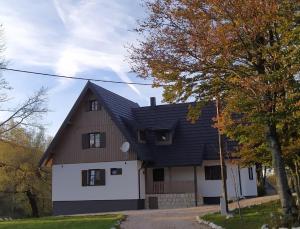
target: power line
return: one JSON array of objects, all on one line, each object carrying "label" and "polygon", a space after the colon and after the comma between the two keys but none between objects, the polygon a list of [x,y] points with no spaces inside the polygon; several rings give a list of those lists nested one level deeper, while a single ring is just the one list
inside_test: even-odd
[{"label": "power line", "polygon": [[[32,71],[17,69],[12,68],[0,67],[0,69],[10,71],[21,73],[25,73],[30,74],[47,76],[59,78],[64,78],[76,80],[93,81],[97,82],[112,83],[121,84],[134,85],[151,86],[154,84],[148,83],[129,82],[122,81],[106,80],[92,78],[74,77],[62,75],[46,73],[40,72]],[[159,86],[167,86],[165,85],[156,85]]]}]

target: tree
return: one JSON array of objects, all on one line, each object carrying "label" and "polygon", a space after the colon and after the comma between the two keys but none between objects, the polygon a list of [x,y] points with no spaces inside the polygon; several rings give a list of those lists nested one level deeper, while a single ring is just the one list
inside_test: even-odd
[{"label": "tree", "polygon": [[[48,110],[45,105],[46,101],[45,94],[46,96],[46,89],[42,88],[35,93],[25,101],[17,107],[10,110],[5,109],[1,111],[3,111],[11,113],[2,121],[0,121],[0,138],[5,138],[6,136],[5,134],[20,125],[31,126],[36,126],[34,119],[36,118],[40,118],[42,114],[46,113]],[[0,105],[8,101],[5,93],[2,93],[2,98],[0,94]],[[0,82],[0,90],[1,92],[1,80]],[[3,90],[7,87],[2,87]],[[10,125],[12,123],[15,125]]]},{"label": "tree", "polygon": [[138,45],[132,46],[130,57],[133,71],[143,78],[152,78],[155,86],[164,85],[164,102],[182,102],[193,99],[197,104],[189,109],[189,119],[193,121],[199,117],[201,105],[206,102],[214,100],[217,96],[221,97],[225,109],[230,102],[235,101],[231,106],[231,112],[241,114],[250,122],[263,127],[265,139],[272,156],[272,163],[277,179],[277,188],[285,216],[296,214],[296,210],[288,183],[283,159],[282,146],[278,134],[279,125],[299,111],[300,87],[299,81],[300,57],[299,35],[300,30],[298,12],[299,0],[271,0],[267,1],[257,0],[246,1],[242,0],[206,0],[202,1],[190,0],[157,0],[145,2],[148,17],[140,23],[136,31],[141,35]]},{"label": "tree", "polygon": [[16,127],[10,131],[9,141],[0,140],[0,193],[4,193],[12,195],[16,195],[17,194],[22,195],[27,198],[27,202],[31,209],[31,216],[36,217],[40,216],[40,210],[45,211],[45,209],[41,209],[41,202],[45,200],[50,201],[50,171],[43,169],[42,171],[38,166],[39,160],[43,153],[47,144],[45,139],[43,130],[37,132],[25,130],[24,128]]},{"label": "tree", "polygon": [[[43,87],[41,88],[31,96],[27,98],[24,102],[13,108],[7,108],[7,104],[10,100],[7,95],[7,91],[12,89],[2,75],[0,75],[0,107],[1,116],[6,118],[4,120],[0,120],[0,138],[5,137],[5,133],[18,126],[21,124],[24,126],[29,126],[36,125],[35,118],[40,118],[40,116],[48,111],[46,104],[46,96],[47,90]],[[3,32],[2,25],[0,25],[0,74],[3,72],[3,68],[6,67],[7,63],[3,55],[5,47],[4,43],[1,38],[3,37]],[[8,125],[12,120],[15,126]],[[5,115],[4,113],[9,113],[9,115]]]}]

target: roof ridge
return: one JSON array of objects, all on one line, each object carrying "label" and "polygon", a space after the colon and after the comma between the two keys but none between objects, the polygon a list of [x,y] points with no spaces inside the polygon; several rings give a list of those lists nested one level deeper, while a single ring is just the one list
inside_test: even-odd
[{"label": "roof ridge", "polygon": [[[173,103],[163,104],[155,105],[155,107],[162,107],[173,106],[188,105],[196,103],[194,102],[186,102],[182,103]],[[151,108],[151,105],[147,105],[149,106],[143,106],[136,108],[131,108],[134,109],[142,109]]]},{"label": "roof ridge", "polygon": [[104,90],[109,93],[114,95],[115,96],[116,96],[123,99],[135,104],[139,106],[139,105],[138,103],[126,98],[111,91],[107,89],[96,84],[89,81],[88,82],[90,85],[91,83],[91,86],[99,88],[102,90]]}]

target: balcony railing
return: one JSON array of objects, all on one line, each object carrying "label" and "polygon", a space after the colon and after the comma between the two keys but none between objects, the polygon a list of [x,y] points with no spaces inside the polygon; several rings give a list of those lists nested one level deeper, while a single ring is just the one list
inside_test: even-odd
[{"label": "balcony railing", "polygon": [[147,185],[147,194],[175,194],[186,193],[190,193],[194,192],[194,182],[192,181],[161,181],[157,182],[153,182]]}]

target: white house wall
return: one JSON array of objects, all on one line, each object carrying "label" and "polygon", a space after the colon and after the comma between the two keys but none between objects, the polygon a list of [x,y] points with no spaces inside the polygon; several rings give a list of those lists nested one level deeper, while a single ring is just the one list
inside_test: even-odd
[{"label": "white house wall", "polygon": [[[117,161],[113,162],[89,163],[54,165],[52,168],[52,201],[69,201],[92,200],[116,200],[137,199],[139,198],[138,177],[138,171],[141,165],[139,161]],[[82,186],[81,171],[89,169],[105,169],[106,181],[104,186]],[[144,186],[144,174],[141,170],[140,183],[141,181],[141,195],[144,199],[145,193]],[[122,175],[110,175],[110,168],[122,168]]]},{"label": "white house wall", "polygon": [[[255,166],[253,166],[253,180],[249,180],[248,172],[248,168],[240,168],[241,180],[242,191],[242,195],[240,193],[240,188],[238,171],[238,167],[237,165],[226,162],[227,174],[227,185],[228,195],[229,199],[234,199],[238,196],[255,196],[257,195],[256,174]],[[222,185],[221,180],[205,180],[205,174],[204,167],[211,165],[218,165],[220,161],[203,161],[202,166],[197,168],[198,186],[198,190],[200,195],[204,197],[217,197],[222,195]]]},{"label": "white house wall", "polygon": [[241,179],[241,183],[243,196],[256,196],[257,194],[257,175],[255,171],[256,171],[255,166],[253,166],[253,180],[249,180],[248,169],[249,168],[242,168],[240,171]]},{"label": "white house wall", "polygon": [[[256,171],[253,165],[253,180],[249,180],[248,168],[240,168],[240,179],[239,174],[238,165],[226,161],[227,177],[227,187],[228,195],[229,199],[235,199],[238,197],[257,196]],[[215,165],[219,165],[219,160],[211,160],[209,161],[203,161],[202,166],[197,166],[196,170],[197,172],[197,180],[198,194],[203,197],[218,197],[222,195],[222,184],[221,180],[205,180],[205,166]],[[165,183],[167,183],[171,180],[172,182],[176,182],[183,185],[190,185],[194,186],[194,170],[192,166],[188,166],[186,167],[173,167],[165,168]],[[148,185],[152,185],[152,169],[148,169],[148,173],[147,176],[150,181],[148,181]],[[191,192],[193,193],[194,189],[193,187]],[[239,183],[241,180],[241,184]]]}]

